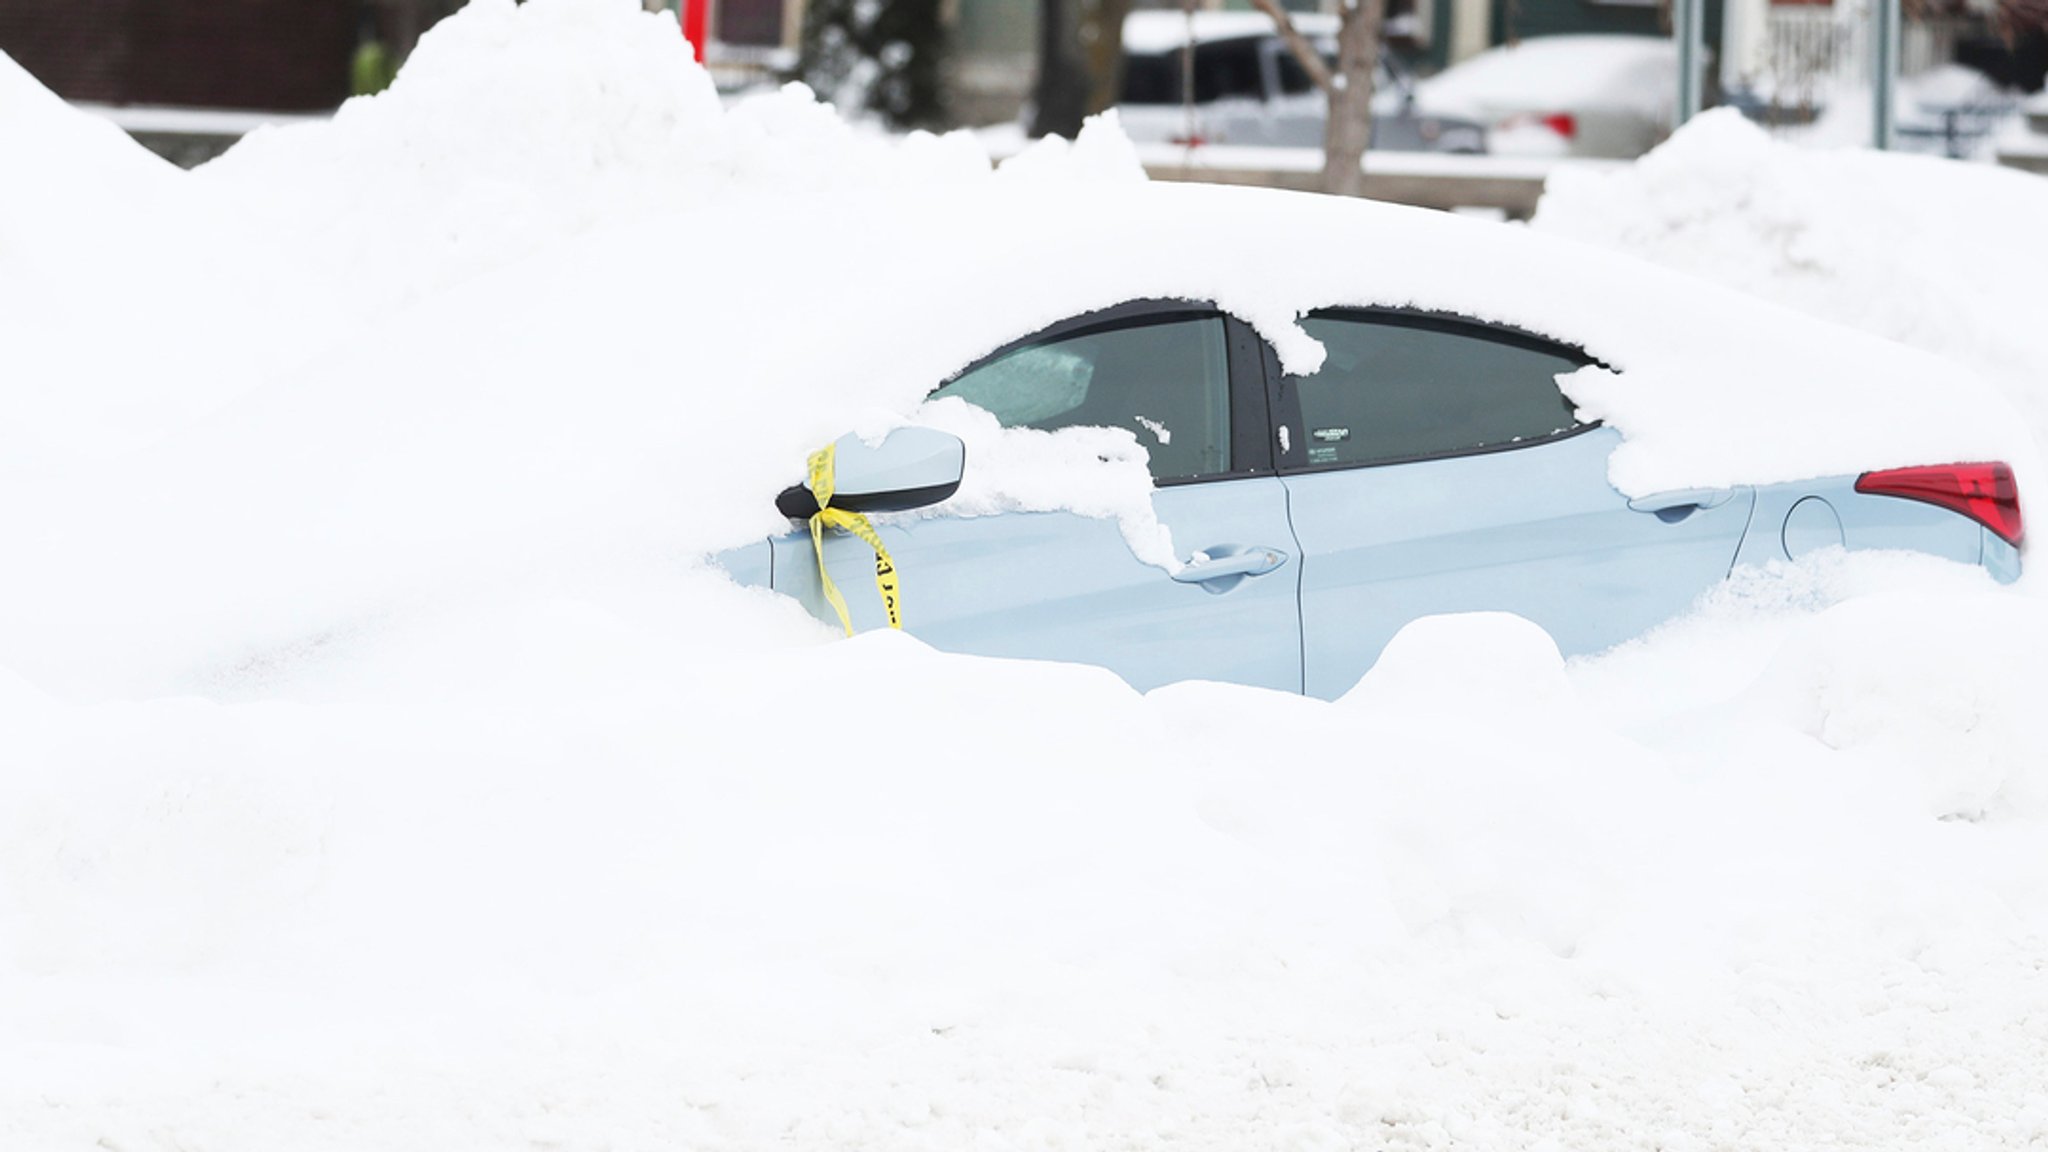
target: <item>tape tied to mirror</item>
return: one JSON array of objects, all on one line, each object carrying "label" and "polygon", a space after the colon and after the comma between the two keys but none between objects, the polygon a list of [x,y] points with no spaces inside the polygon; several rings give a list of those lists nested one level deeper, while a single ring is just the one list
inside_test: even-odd
[{"label": "tape tied to mirror", "polygon": [[809,457],[809,485],[820,510],[810,518],[809,525],[824,592],[849,638],[855,633],[849,610],[826,565],[823,543],[824,530],[829,527],[849,532],[869,546],[876,558],[875,580],[890,628],[901,630],[900,596],[895,566],[871,521],[862,513],[830,507],[835,487],[836,445],[829,445]]}]

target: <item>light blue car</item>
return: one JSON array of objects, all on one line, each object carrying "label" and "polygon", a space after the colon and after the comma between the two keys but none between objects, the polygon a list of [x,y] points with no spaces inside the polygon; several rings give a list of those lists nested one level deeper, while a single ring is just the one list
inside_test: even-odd
[{"label": "light blue car", "polygon": [[[2002,582],[2018,577],[2022,523],[2011,469],[1999,462],[1888,470],[1791,484],[1670,492],[1629,500],[1606,480],[1616,432],[1578,420],[1554,379],[1591,361],[1575,348],[1462,318],[1380,309],[1328,309],[1303,321],[1329,354],[1314,376],[1283,376],[1273,349],[1247,324],[1214,308],[1182,301],[1139,301],[1062,322],[993,354],[937,389],[991,410],[1006,426],[1171,428],[1170,441],[1152,444],[1156,512],[1191,563],[1174,575],[1136,559],[1114,522],[1061,512],[889,522],[879,533],[904,581],[905,629],[942,650],[1102,664],[1141,690],[1183,679],[1221,680],[1332,698],[1352,688],[1403,624],[1433,613],[1512,611],[1546,628],[1566,655],[1599,651],[1677,614],[1737,566],[1799,557],[1822,547],[1911,549],[1983,567]],[[847,437],[837,445],[835,508],[893,511],[942,501],[971,466],[958,439],[928,429],[902,429],[875,447]],[[791,595],[824,621],[835,622],[806,523],[817,502],[801,487],[779,500],[793,531],[718,558],[737,580]],[[887,626],[870,546],[848,532],[823,532],[823,556],[858,630]]]}]

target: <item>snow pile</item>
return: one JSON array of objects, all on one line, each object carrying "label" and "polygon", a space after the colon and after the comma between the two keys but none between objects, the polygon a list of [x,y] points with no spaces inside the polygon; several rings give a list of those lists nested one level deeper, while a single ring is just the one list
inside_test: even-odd
[{"label": "snow pile", "polygon": [[[436,31],[397,87],[325,124],[270,132],[190,178],[137,162],[120,210],[52,200],[43,252],[119,235],[98,274],[154,287],[153,343],[110,338],[106,317],[42,285],[47,267],[0,247],[0,537],[0,1148],[363,1149],[1030,1145],[1155,1147],[2025,1145],[2048,1137],[2040,1012],[2048,905],[2041,605],[1964,568],[1898,556],[1823,557],[1730,586],[1693,616],[1598,660],[1569,664],[1528,624],[1496,616],[1418,622],[1338,704],[1193,683],[1139,695],[1098,669],[948,657],[894,633],[843,642],[791,605],[701,568],[704,551],[786,527],[768,502],[823,442],[905,420],[936,380],[1037,325],[1134,297],[1201,291],[1257,323],[1296,368],[1316,363],[1296,313],[1318,303],[1475,303],[1489,318],[1585,339],[1613,371],[1572,385],[1632,436],[1616,477],[1661,486],[1917,461],[1922,452],[2027,452],[2017,424],[1925,409],[1927,397],[1973,387],[1938,361],[1544,236],[1313,198],[1141,186],[1112,127],[993,175],[965,139],[862,140],[799,90],[725,113],[662,19],[624,0],[486,0]],[[920,412],[973,441],[958,514],[1060,506],[1122,520],[1136,547],[1158,548],[1137,441],[1126,432],[1003,433],[960,403]],[[135,158],[46,100],[11,100],[58,188]]]},{"label": "snow pile", "polygon": [[[2048,183],[2014,170],[1855,150],[1812,152],[1776,142],[1730,109],[1703,115],[1635,165],[1612,172],[1559,171],[1552,176],[1532,224],[1538,230],[1617,249],[1950,358],[2001,385],[2038,437],[2048,430],[2048,350],[2036,333],[2048,239],[2024,222],[2048,213]],[[1967,393],[1946,402],[1960,407],[1975,402]]]},{"label": "snow pile", "polygon": [[[769,503],[811,450],[849,428],[902,419],[934,381],[1014,334],[987,318],[919,348],[913,302],[929,303],[938,254],[988,246],[984,210],[1016,211],[1071,179],[1077,197],[1137,171],[1112,127],[1087,133],[1064,154],[1038,153],[1016,179],[998,179],[968,137],[916,137],[899,146],[858,136],[799,88],[725,114],[668,19],[615,3],[479,3],[437,29],[390,93],[349,104],[333,123],[264,131],[160,203],[137,205],[126,266],[160,291],[153,313],[180,341],[117,343],[79,329],[104,321],[66,299],[35,301],[33,269],[14,268],[25,305],[0,322],[20,367],[7,373],[13,445],[0,443],[0,466],[35,478],[0,497],[0,522],[36,547],[7,575],[0,660],[68,692],[239,691],[459,603],[637,572],[671,575],[698,555],[785,527]],[[1010,436],[1008,477],[984,468],[973,492],[990,507],[1088,503],[1170,565],[1134,440],[1075,454],[1084,437]],[[101,220],[92,212],[55,221],[57,234],[92,234]],[[985,193],[956,203],[961,181]],[[806,263],[838,270],[805,278]]]},{"label": "snow pile", "polygon": [[0,132],[8,142],[9,162],[20,171],[48,170],[47,179],[14,179],[0,186],[0,208],[4,210],[10,254],[38,231],[28,225],[80,210],[79,197],[91,198],[86,206],[95,213],[117,218],[116,206],[133,206],[145,195],[164,195],[177,174],[173,166],[142,149],[115,126],[69,107],[12,60],[0,55]]},{"label": "snow pile", "polygon": [[[1866,645],[1833,623],[1847,606],[1765,622],[1814,671],[1783,692],[1754,672],[1700,677],[1697,645],[1655,638],[1604,663],[1570,669],[1526,622],[1497,616],[1421,621],[1357,690],[1336,705],[1198,683],[1138,696],[1097,670],[938,656],[899,635],[664,667],[619,636],[605,665],[644,677],[461,700],[434,691],[326,704],[170,702],[94,710],[7,696],[9,746],[39,770],[7,774],[0,862],[10,900],[0,931],[14,975],[0,994],[0,1133],[11,1147],[66,1149],[169,1138],[187,1146],[410,1149],[662,1139],[710,1148],[876,1141],[934,1147],[992,1138],[1203,1148],[1383,1138],[1467,1146],[1637,1147],[1647,1129],[1674,1147],[1808,1140],[2019,1148],[2048,1129],[2034,1098],[2045,1051],[2033,1018],[2048,897],[2037,846],[2042,816],[2005,805],[1940,823],[1899,752],[1948,746],[1814,738],[1805,715],[1771,715],[1808,690],[1840,707]],[[1994,595],[1956,571],[1873,564],[1858,575],[1905,596]],[[1981,711],[2014,763],[2044,761],[2017,693]],[[498,626],[559,656],[579,605],[562,603],[553,635],[519,619]],[[1823,589],[1840,575],[1803,569],[1790,584]],[[1891,614],[1894,633],[1931,611],[1925,602]],[[698,608],[737,603],[686,588]]]},{"label": "snow pile", "polygon": [[718,202],[741,198],[805,199],[860,190],[987,179],[988,161],[969,138],[917,136],[899,147],[857,133],[799,86],[723,113],[709,75],[690,64],[671,15],[626,13],[605,5],[545,4],[529,12],[509,0],[481,0],[426,34],[405,71],[386,94],[346,103],[332,123],[260,131],[194,178],[288,236],[298,258],[311,246],[332,264],[313,270],[352,286],[389,280],[414,291],[438,287],[537,252],[561,238],[654,216],[713,211]]},{"label": "snow pile", "polygon": [[[2048,621],[2032,602],[1981,591],[1968,597],[1899,594],[1867,597],[1834,607],[1819,618],[1812,634],[1789,646],[1755,695],[1781,703],[1785,719],[1826,746],[1870,761],[1874,773],[1923,776],[1928,810],[1938,817],[1977,820],[1997,815],[2048,817],[2048,763],[2036,753],[2048,744],[2043,718],[2030,703],[2048,678]],[[1967,666],[1970,675],[1945,674]]]},{"label": "snow pile", "polygon": [[77,355],[107,344],[108,326],[116,323],[130,348],[154,352],[177,348],[188,338],[183,314],[162,306],[197,288],[208,297],[220,296],[226,284],[208,274],[202,246],[186,242],[193,206],[182,172],[141,148],[113,125],[68,106],[0,53],[0,140],[5,140],[7,177],[0,182],[0,342],[5,342],[6,370],[0,372],[0,477],[17,461],[48,451],[71,452],[132,443],[167,417],[149,382],[132,379],[148,365],[142,356],[85,386],[73,382]]}]

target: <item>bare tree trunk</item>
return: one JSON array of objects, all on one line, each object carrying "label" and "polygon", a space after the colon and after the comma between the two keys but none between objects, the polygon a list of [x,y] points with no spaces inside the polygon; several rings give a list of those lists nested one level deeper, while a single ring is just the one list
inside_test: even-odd
[{"label": "bare tree trunk", "polygon": [[1092,115],[1112,107],[1120,100],[1122,79],[1122,28],[1132,5],[1131,0],[1091,0],[1084,18],[1082,33],[1092,84],[1087,110]]},{"label": "bare tree trunk", "polygon": [[1325,93],[1329,93],[1333,86],[1332,75],[1327,64],[1295,26],[1288,12],[1275,0],[1250,0],[1253,5],[1274,20],[1279,34],[1316,86]]},{"label": "bare tree trunk", "polygon": [[1362,195],[1364,186],[1363,159],[1371,141],[1373,85],[1380,47],[1386,0],[1344,0],[1338,35],[1338,68],[1333,74],[1276,0],[1250,0],[1253,5],[1273,19],[1281,35],[1312,80],[1328,97],[1323,190],[1331,194]]},{"label": "bare tree trunk", "polygon": [[2002,37],[2010,44],[2029,31],[2048,31],[2048,0],[1998,0],[1994,25]]},{"label": "bare tree trunk", "polygon": [[1087,110],[1092,84],[1080,37],[1080,0],[1040,0],[1039,70],[1034,89],[1034,112],[1029,134],[1033,136],[1059,135],[1071,138],[1077,134]]},{"label": "bare tree trunk", "polygon": [[1122,26],[1132,0],[1040,0],[1039,72],[1034,88],[1034,114],[1030,131],[1033,136],[1055,134],[1071,138],[1077,135],[1086,116],[1111,107],[1120,95]]},{"label": "bare tree trunk", "polygon": [[422,8],[421,0],[399,0],[393,5],[395,12],[395,30],[393,34],[397,55],[401,58],[409,56],[426,26],[426,18]]},{"label": "bare tree trunk", "polygon": [[1357,196],[1364,192],[1363,159],[1371,141],[1373,84],[1379,55],[1385,0],[1346,0],[1338,41],[1338,69],[1328,94],[1329,113],[1326,126],[1323,189],[1326,193]]}]

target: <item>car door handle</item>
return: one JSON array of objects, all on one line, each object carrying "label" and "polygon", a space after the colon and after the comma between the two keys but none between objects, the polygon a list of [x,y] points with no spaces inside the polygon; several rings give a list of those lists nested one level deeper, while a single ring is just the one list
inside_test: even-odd
[{"label": "car door handle", "polygon": [[1628,505],[1632,510],[1662,515],[1675,514],[1680,518],[1694,510],[1714,508],[1726,503],[1735,496],[1732,489],[1697,488],[1673,490],[1651,494],[1629,500]]},{"label": "car door handle", "polygon": [[1262,575],[1278,569],[1289,558],[1287,553],[1276,548],[1227,545],[1206,549],[1195,559],[1171,576],[1176,582],[1201,584],[1210,591],[1224,592],[1246,577]]}]

